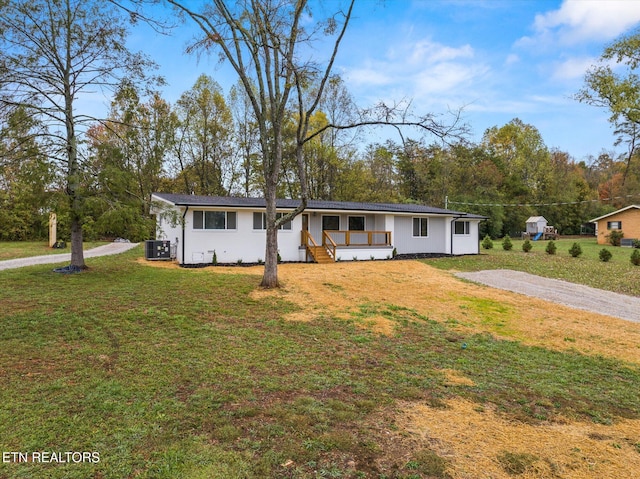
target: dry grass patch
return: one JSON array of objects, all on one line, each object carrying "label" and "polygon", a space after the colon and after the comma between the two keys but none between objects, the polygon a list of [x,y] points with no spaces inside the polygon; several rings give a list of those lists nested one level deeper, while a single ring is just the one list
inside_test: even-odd
[{"label": "dry grass patch", "polygon": [[[279,266],[280,289],[266,290],[258,288],[250,294],[253,299],[272,297],[288,300],[301,309],[285,317],[293,321],[311,321],[317,318],[329,316],[353,320],[361,304],[391,305],[410,309],[430,319],[445,323],[451,328],[463,334],[488,332],[500,338],[520,341],[524,344],[540,346],[562,351],[573,350],[583,353],[613,357],[636,364],[640,363],[640,324],[571,308],[518,294],[478,285],[458,279],[451,273],[440,270],[418,261],[366,261],[326,264],[283,264]],[[359,323],[380,334],[393,334],[394,322],[380,315],[372,315]],[[263,266],[248,267],[218,267],[192,270],[198,273],[218,273],[262,275]],[[173,263],[140,261],[154,267],[180,267]]]},{"label": "dry grass patch", "polygon": [[445,369],[441,371],[445,377],[445,386],[473,386],[476,384],[470,378],[466,377],[460,372],[456,370],[450,369]]},{"label": "dry grass patch", "polygon": [[509,478],[514,476],[533,479],[555,477],[582,479],[588,477],[596,477],[604,479],[620,479],[637,477],[635,471],[640,471],[640,456],[637,443],[640,436],[640,420],[621,420],[613,425],[602,425],[589,422],[554,423],[533,425],[515,422],[489,408],[482,408],[478,404],[460,399],[447,401],[446,408],[434,408],[424,404],[408,403],[400,404],[396,417],[396,425],[405,435],[400,441],[410,440],[414,448],[429,448],[448,461],[447,472],[454,478]]}]

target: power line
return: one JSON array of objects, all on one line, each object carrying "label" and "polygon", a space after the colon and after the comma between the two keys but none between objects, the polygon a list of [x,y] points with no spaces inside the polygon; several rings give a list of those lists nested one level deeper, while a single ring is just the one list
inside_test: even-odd
[{"label": "power line", "polygon": [[610,198],[587,200],[568,202],[538,203],[517,203],[511,204],[489,203],[462,202],[446,199],[446,204],[452,204],[470,206],[480,206],[503,207],[531,207],[550,206],[573,205],[589,203],[604,202],[621,199],[627,199],[635,197],[640,197],[640,194],[632,194],[624,196],[619,196]]}]

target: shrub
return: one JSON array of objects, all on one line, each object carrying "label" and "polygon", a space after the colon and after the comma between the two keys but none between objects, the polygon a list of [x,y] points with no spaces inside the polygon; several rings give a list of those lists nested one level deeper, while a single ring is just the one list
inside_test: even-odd
[{"label": "shrub", "polygon": [[530,252],[532,250],[533,246],[530,240],[528,239],[527,239],[523,242],[522,246],[522,250],[526,253]]},{"label": "shrub", "polygon": [[631,255],[630,262],[631,260],[631,263],[637,266],[640,266],[640,249],[634,249]]},{"label": "shrub", "polygon": [[546,252],[551,255],[555,255],[557,250],[557,247],[554,241],[552,239],[547,245],[545,249]]},{"label": "shrub", "polygon": [[582,253],[582,249],[580,245],[576,242],[574,242],[572,246],[569,250],[570,255],[575,258],[579,257]]},{"label": "shrub", "polygon": [[486,235],[483,240],[481,244],[482,244],[482,248],[488,250],[493,248],[493,242],[490,237],[489,235]]},{"label": "shrub", "polygon": [[213,251],[212,263],[213,265],[217,265],[218,263],[217,257],[216,250]]},{"label": "shrub", "polygon": [[633,240],[632,244],[633,248],[640,248],[640,240],[636,239],[637,240]]},{"label": "shrub", "polygon": [[612,254],[608,249],[604,248],[599,252],[599,257],[601,261],[606,262],[607,262],[612,258]]},{"label": "shrub", "polygon": [[502,246],[505,251],[509,251],[512,250],[513,245],[509,235],[506,235],[503,240],[502,242]]},{"label": "shrub", "polygon": [[619,230],[612,230],[607,236],[607,238],[612,246],[620,246],[621,240],[624,236],[623,232]]}]

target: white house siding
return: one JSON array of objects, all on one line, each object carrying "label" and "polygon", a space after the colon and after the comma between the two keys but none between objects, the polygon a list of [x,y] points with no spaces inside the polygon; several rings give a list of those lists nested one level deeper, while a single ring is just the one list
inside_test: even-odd
[{"label": "white house siding", "polygon": [[[431,253],[444,253],[449,251],[450,246],[447,242],[447,231],[448,225],[447,218],[443,217],[428,217],[428,237],[413,237],[413,216],[395,216],[393,223],[394,228],[392,240],[398,254]],[[424,215],[418,215],[414,216],[424,218]]]},{"label": "white house siding", "polygon": [[[253,229],[253,212],[264,212],[264,207],[213,206],[177,206],[166,198],[157,197],[158,204],[153,206],[151,212],[157,215],[157,231],[156,238],[169,240],[177,253],[177,260],[182,264],[211,264],[215,250],[218,263],[234,263],[240,261],[250,263],[265,259],[266,231]],[[317,243],[322,244],[322,219],[324,215],[340,216],[339,230],[348,230],[350,216],[365,216],[365,231],[391,231],[392,246],[371,248],[355,246],[341,247],[338,255],[343,260],[378,258],[387,258],[394,246],[398,254],[429,253],[450,254],[453,241],[453,254],[478,254],[479,226],[480,218],[461,218],[461,221],[469,221],[469,234],[451,235],[453,215],[374,213],[367,211],[327,210],[305,211],[309,218],[309,230]],[[301,244],[302,214],[293,219],[291,230],[279,230],[278,242],[280,257],[285,261],[304,261],[306,256]],[[232,230],[206,230],[193,228],[194,211],[223,211],[236,213],[236,228]],[[428,218],[428,237],[413,237],[413,217]],[[174,221],[184,217],[184,232],[181,224],[171,225],[167,215],[162,214],[161,203],[174,211]]]},{"label": "white house siding", "polygon": [[[182,240],[182,232],[180,227],[176,230],[171,228],[166,237],[174,243],[178,237],[177,255],[179,263],[188,264],[212,263],[214,250],[218,263],[235,263],[240,260],[246,263],[252,263],[265,258],[266,240],[266,230],[253,230],[253,211],[230,208],[213,208],[189,207],[185,220],[185,236],[184,245],[180,244]],[[193,211],[220,211],[235,212],[237,216],[236,230],[203,230],[193,228]],[[301,219],[298,217],[293,220],[291,230],[279,230],[278,235],[279,252],[283,261],[300,261],[298,248],[300,241]],[[181,257],[184,250],[184,259]]]},{"label": "white house siding", "polygon": [[[151,207],[151,213],[156,215],[156,239],[161,240],[166,240],[170,241],[171,245],[176,245],[176,257],[179,262],[181,262],[182,254],[180,247],[180,243],[182,240],[182,230],[179,219],[183,215],[184,208],[178,208],[172,205],[168,204],[161,206],[160,201],[158,204]],[[167,209],[176,212],[175,218],[170,218],[171,215],[163,214],[163,210]]]},{"label": "white house siding", "polygon": [[[479,220],[469,221],[470,222],[469,235],[453,235],[453,255],[474,254],[479,254]],[[463,219],[459,221],[467,221]]]}]

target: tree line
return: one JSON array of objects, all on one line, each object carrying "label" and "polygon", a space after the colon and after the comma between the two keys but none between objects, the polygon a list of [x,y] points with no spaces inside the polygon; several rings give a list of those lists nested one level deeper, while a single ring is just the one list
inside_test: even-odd
[{"label": "tree line", "polygon": [[[640,162],[634,161],[628,165],[625,156],[604,152],[577,162],[569,153],[547,147],[537,128],[516,118],[505,125],[488,128],[479,144],[462,141],[452,144],[407,138],[364,143],[362,132],[326,130],[304,146],[305,174],[310,199],[367,202],[412,202],[481,214],[489,218],[482,226],[482,234],[497,237],[519,233],[530,215],[543,215],[563,234],[580,234],[584,222],[635,200],[640,189]],[[158,191],[199,195],[264,196],[264,181],[255,125],[241,90],[235,87],[226,94],[213,78],[202,74],[173,106],[156,91],[146,95],[126,82],[115,92],[107,120],[92,125],[87,133],[79,193],[85,198],[83,231],[86,239],[125,237],[137,242],[154,236],[154,218],[149,215],[151,193]],[[0,152],[3,159],[0,171],[0,240],[42,239],[47,236],[49,212],[57,212],[61,234],[70,227],[63,179],[53,163],[47,142],[38,140],[42,126],[26,109],[18,109],[2,121]],[[292,153],[294,141],[294,122],[287,122],[284,131],[284,163],[278,187],[278,197],[298,198],[301,190]],[[333,77],[329,98],[311,121],[321,126],[331,115],[353,116],[356,107],[343,81]]]}]

